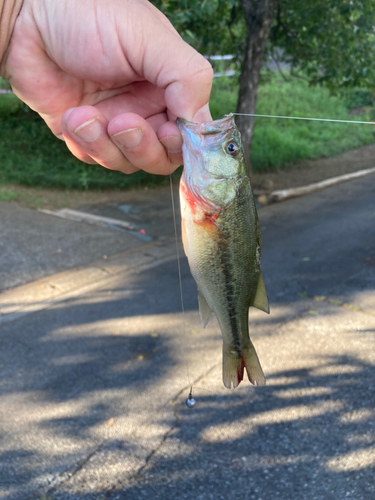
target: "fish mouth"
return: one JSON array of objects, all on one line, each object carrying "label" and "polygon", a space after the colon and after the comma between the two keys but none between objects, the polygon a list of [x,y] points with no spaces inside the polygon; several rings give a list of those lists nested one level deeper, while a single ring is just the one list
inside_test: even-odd
[{"label": "fish mouth", "polygon": [[176,122],[179,129],[183,136],[184,131],[189,131],[196,135],[201,136],[213,135],[228,131],[235,127],[234,115],[231,113],[220,118],[220,119],[202,123],[198,123],[190,122],[186,120],[178,117]]}]

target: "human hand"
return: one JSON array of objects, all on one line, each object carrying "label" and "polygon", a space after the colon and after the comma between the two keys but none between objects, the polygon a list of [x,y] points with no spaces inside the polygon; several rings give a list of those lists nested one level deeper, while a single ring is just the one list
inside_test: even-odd
[{"label": "human hand", "polygon": [[146,0],[25,0],[16,22],[6,57],[2,64],[2,71],[18,97],[41,115],[54,134],[65,141],[68,147],[76,157],[87,163],[98,163],[110,169],[131,173],[139,169],[158,174],[169,174],[182,162],[181,148],[182,139],[175,122],[176,116],[201,123],[211,119],[208,104],[212,81],[212,69],[208,62],[181,38],[163,14]]}]

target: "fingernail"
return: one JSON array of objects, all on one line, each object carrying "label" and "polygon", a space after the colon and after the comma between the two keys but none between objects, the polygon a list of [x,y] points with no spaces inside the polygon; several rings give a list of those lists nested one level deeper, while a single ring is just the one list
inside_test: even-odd
[{"label": "fingernail", "polygon": [[209,108],[209,104],[207,103],[196,113],[194,117],[193,122],[197,123],[201,123],[207,121],[211,121],[212,119],[211,114]]},{"label": "fingernail", "polygon": [[182,145],[181,136],[180,137],[176,136],[168,136],[166,137],[165,137],[160,141],[168,152],[171,153],[181,153],[182,149]]},{"label": "fingernail", "polygon": [[99,121],[95,118],[82,124],[74,130],[74,134],[78,136],[82,140],[90,143],[95,141],[99,136],[102,132],[102,127]]},{"label": "fingernail", "polygon": [[143,134],[142,129],[138,128],[132,128],[134,129],[130,129],[118,133],[113,136],[118,143],[127,148],[135,147],[136,146],[140,143],[143,136]]}]

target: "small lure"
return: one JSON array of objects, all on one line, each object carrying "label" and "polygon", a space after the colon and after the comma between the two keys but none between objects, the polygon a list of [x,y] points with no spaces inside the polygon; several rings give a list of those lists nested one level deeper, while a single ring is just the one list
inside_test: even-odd
[{"label": "small lure", "polygon": [[190,391],[188,397],[186,401],[186,406],[190,409],[194,408],[196,406],[196,402],[192,395],[192,388],[191,386]]}]

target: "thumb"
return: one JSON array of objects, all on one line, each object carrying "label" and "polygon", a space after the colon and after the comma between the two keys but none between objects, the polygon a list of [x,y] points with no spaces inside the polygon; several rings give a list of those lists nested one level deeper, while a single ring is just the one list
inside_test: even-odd
[{"label": "thumb", "polygon": [[180,117],[189,121],[200,122],[212,120],[209,110],[209,100],[211,91],[213,74],[212,67],[205,58],[196,52],[196,55],[187,66],[177,68],[176,74],[171,78],[166,74],[168,82],[165,90],[165,99],[168,110],[176,117]]},{"label": "thumb", "polygon": [[126,40],[122,40],[122,47],[134,69],[154,85],[165,90],[165,101],[169,116],[178,117],[191,121],[196,117],[200,121],[211,120],[208,105],[213,79],[213,71],[209,62],[192,47],[185,42],[181,38],[169,24],[161,21],[161,12],[157,17],[148,12],[148,23],[142,23],[142,28],[138,31],[139,43],[136,55],[128,53]]}]

